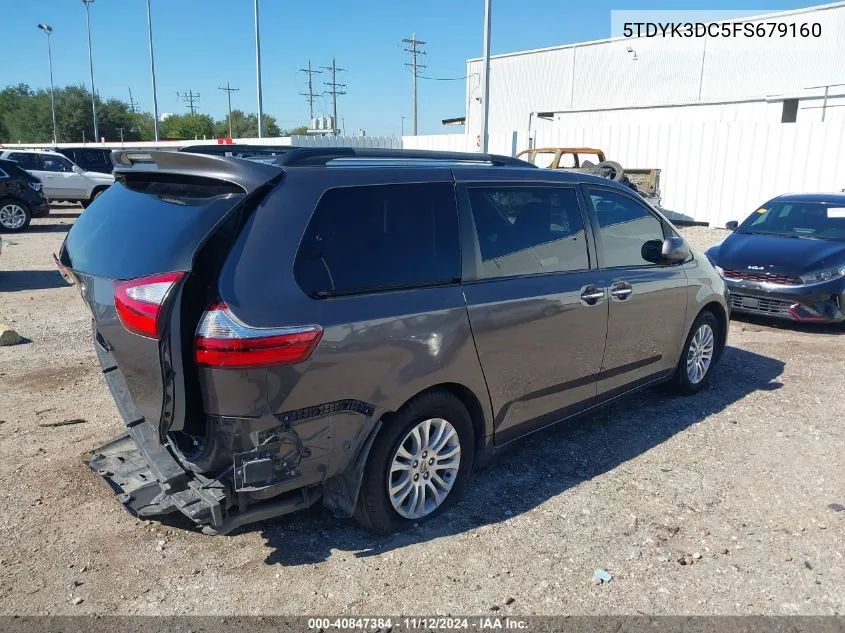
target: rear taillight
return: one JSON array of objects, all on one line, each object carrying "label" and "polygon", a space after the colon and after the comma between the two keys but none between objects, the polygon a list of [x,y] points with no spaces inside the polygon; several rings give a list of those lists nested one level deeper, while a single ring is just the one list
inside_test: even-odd
[{"label": "rear taillight", "polygon": [[166,300],[173,286],[184,276],[184,272],[172,272],[124,281],[114,281],[115,303],[116,311],[121,322],[128,331],[147,337],[157,339],[161,337],[163,326],[161,315]]},{"label": "rear taillight", "polygon": [[54,253],[52,256],[54,263],[58,269],[61,275],[66,282],[71,285],[75,285],[75,280],[73,276],[70,272],[60,261],[58,257]]},{"label": "rear taillight", "polygon": [[195,359],[198,365],[219,368],[239,369],[301,363],[309,357],[319,342],[323,332],[319,326],[276,328],[255,328],[240,322],[231,312],[224,302],[213,304],[205,313],[198,326],[195,342]]}]

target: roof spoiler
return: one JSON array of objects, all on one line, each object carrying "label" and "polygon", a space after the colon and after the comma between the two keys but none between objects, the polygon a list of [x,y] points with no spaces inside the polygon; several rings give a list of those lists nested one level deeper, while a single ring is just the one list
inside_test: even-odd
[{"label": "roof spoiler", "polygon": [[172,151],[120,150],[114,150],[112,154],[112,161],[115,166],[115,176],[123,176],[143,172],[155,173],[161,172],[186,176],[196,176],[230,182],[244,189],[247,193],[251,193],[282,173],[280,167],[265,163],[228,157]]}]

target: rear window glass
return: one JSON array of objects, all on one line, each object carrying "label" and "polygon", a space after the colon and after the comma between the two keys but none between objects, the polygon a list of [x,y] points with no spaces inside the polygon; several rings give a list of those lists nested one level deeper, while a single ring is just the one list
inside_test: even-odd
[{"label": "rear window glass", "polygon": [[198,198],[197,184],[188,185],[188,192],[176,182],[154,182],[144,180],[131,183],[135,191],[118,181],[100,195],[95,202],[80,215],[69,232],[62,253],[62,262],[77,271],[114,279],[127,279],[157,273],[191,269],[194,254],[219,222],[243,199],[244,195],[228,193]]},{"label": "rear window glass", "polygon": [[309,295],[322,296],[424,286],[457,281],[460,276],[460,255],[456,203],[452,185],[446,183],[345,187],[328,190],[322,197],[305,232],[295,263],[295,274],[298,285]]},{"label": "rear window glass", "polygon": [[0,168],[11,178],[20,179],[29,182],[39,182],[38,179],[22,169],[14,162],[9,160],[0,160]]}]

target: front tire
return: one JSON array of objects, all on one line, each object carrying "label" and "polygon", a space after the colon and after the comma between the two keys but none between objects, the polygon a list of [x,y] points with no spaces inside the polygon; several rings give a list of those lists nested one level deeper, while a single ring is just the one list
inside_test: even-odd
[{"label": "front tire", "polygon": [[355,515],[360,524],[367,529],[383,535],[404,530],[438,515],[458,500],[466,489],[474,461],[474,434],[471,416],[463,404],[454,394],[438,390],[419,396],[408,403],[387,421],[372,446],[365,469]]},{"label": "front tire", "polygon": [[9,198],[0,200],[0,231],[8,232],[12,233],[24,231],[29,225],[32,217],[28,205],[18,200]]},{"label": "front tire", "polygon": [[691,395],[703,389],[711,380],[714,365],[718,357],[718,343],[721,334],[718,322],[714,315],[709,311],[703,311],[696,319],[692,326],[685,342],[673,380],[673,386],[676,391],[684,395]]},{"label": "front tire", "polygon": [[81,201],[80,203],[83,209],[87,209],[106,188],[98,188],[93,191],[90,198],[86,200]]}]

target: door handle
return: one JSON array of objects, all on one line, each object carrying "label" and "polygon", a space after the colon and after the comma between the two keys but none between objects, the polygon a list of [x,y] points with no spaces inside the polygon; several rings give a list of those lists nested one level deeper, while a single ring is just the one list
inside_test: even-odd
[{"label": "door handle", "polygon": [[596,305],[600,301],[605,298],[605,291],[594,286],[588,286],[583,289],[580,299],[585,303],[589,305]]},{"label": "door handle", "polygon": [[611,297],[617,300],[626,300],[633,292],[632,286],[628,283],[623,281],[617,281],[612,284],[610,288],[610,293]]}]

